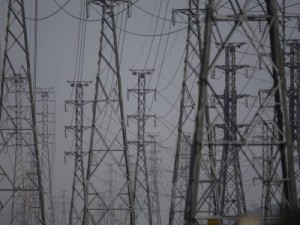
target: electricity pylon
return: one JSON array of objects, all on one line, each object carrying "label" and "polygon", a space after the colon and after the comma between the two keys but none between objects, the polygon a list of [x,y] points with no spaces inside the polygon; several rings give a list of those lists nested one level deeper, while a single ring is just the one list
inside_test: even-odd
[{"label": "electricity pylon", "polygon": [[66,131],[70,131],[74,134],[75,138],[75,147],[74,151],[66,152],[66,155],[74,156],[74,165],[72,187],[69,215],[69,225],[73,225],[82,224],[83,213],[84,193],[85,186],[84,163],[83,156],[87,154],[83,150],[83,137],[84,131],[90,128],[90,126],[84,126],[84,106],[92,102],[84,99],[84,87],[88,87],[91,82],[87,81],[68,81],[71,87],[75,89],[75,100],[68,100],[65,102],[67,110],[67,105],[71,105],[74,109],[75,115],[75,119],[74,124],[66,127]]},{"label": "electricity pylon", "polygon": [[[192,121],[195,119],[195,114],[197,87],[195,84],[199,81],[199,73],[201,53],[201,42],[203,30],[202,26],[204,23],[205,9],[200,9],[200,0],[189,0],[189,8],[185,9],[177,9],[173,11],[173,18],[175,22],[175,15],[179,13],[186,15],[188,19],[187,34],[185,49],[185,59],[183,75],[183,80],[181,90],[180,111],[178,124],[176,149],[172,182],[171,203],[169,217],[169,225],[182,224],[184,219],[184,210],[186,202],[187,182],[187,178],[186,173],[189,168],[189,162],[187,165],[191,152],[192,142],[190,137],[193,127]],[[218,210],[216,200],[217,185],[215,175],[215,171],[211,168],[215,161],[212,144],[202,159],[206,162],[202,164],[202,168],[205,172],[206,180],[202,182],[203,192],[207,196],[202,203],[211,209],[211,214],[214,214]],[[207,127],[210,127],[209,122],[209,110],[207,109],[205,113]],[[211,131],[207,133],[206,139],[210,140],[212,134]]]},{"label": "electricity pylon", "polygon": [[[40,164],[40,157],[38,145],[38,139],[34,97],[34,93],[32,81],[30,64],[24,4],[24,0],[10,0],[8,3],[8,9],[3,64],[1,77],[0,100],[0,139],[1,147],[0,152],[1,156],[0,167],[0,182],[1,190],[0,213],[12,202],[11,215],[11,224],[15,224],[17,220],[14,216],[17,199],[24,202],[26,209],[35,217],[39,224],[46,224],[44,205],[44,197]],[[25,171],[22,169],[25,162],[24,158],[29,155],[33,157],[33,167],[31,173],[35,175],[37,179],[31,180],[32,184],[28,189],[24,189]],[[30,191],[37,199],[37,205],[32,205],[24,195]],[[13,149],[9,147],[16,139],[18,147]],[[19,111],[20,101],[25,108]],[[19,87],[18,91],[14,87]],[[10,163],[11,158],[12,168]]]},{"label": "electricity pylon", "polygon": [[268,219],[268,218],[276,216],[277,212],[276,206],[272,200],[274,200],[273,196],[275,196],[278,189],[281,189],[282,185],[280,184],[280,180],[276,167],[278,163],[278,157],[277,155],[278,151],[272,146],[268,145],[269,142],[272,141],[273,136],[272,133],[275,130],[269,130],[270,125],[274,125],[272,121],[263,121],[262,125],[261,134],[261,139],[263,143],[262,148],[262,157],[261,157],[263,168],[262,178],[263,191],[261,201],[261,215],[264,219],[264,224],[272,224],[272,220]]},{"label": "electricity pylon", "polygon": [[172,211],[175,214],[173,215],[174,219],[173,223],[175,224],[179,224],[184,221],[184,211],[186,194],[188,182],[189,171],[190,163],[191,145],[192,141],[190,135],[188,134],[184,134],[186,138],[182,139],[180,146],[180,153],[177,157],[181,158],[177,167],[178,179],[176,182],[176,196],[172,196],[176,202]]},{"label": "electricity pylon", "polygon": [[150,181],[150,195],[151,201],[152,215],[153,225],[161,225],[161,214],[159,197],[158,178],[160,170],[158,165],[159,161],[159,157],[157,155],[159,152],[157,148],[157,142],[156,137],[159,135],[150,134],[146,135],[149,137],[152,143],[151,146],[149,161],[150,161],[149,171]]},{"label": "electricity pylon", "polygon": [[[108,191],[107,189],[108,196],[106,196],[109,200],[110,201],[112,202],[113,200],[113,187],[115,180],[113,178],[114,172],[112,168],[113,164],[108,165],[109,169],[105,172],[108,173],[108,179],[106,181],[108,184]],[[105,224],[112,225],[114,224],[114,218],[113,220],[114,214],[114,212],[111,213],[113,214],[107,214],[107,223]]]},{"label": "electricity pylon", "polygon": [[225,65],[216,65],[215,68],[225,71],[225,83],[224,94],[214,96],[217,98],[223,100],[224,108],[224,124],[218,125],[217,126],[222,128],[224,132],[224,143],[221,159],[219,182],[218,188],[220,201],[220,212],[221,216],[241,216],[246,214],[246,207],[240,163],[240,158],[239,153],[235,144],[233,144],[237,139],[238,128],[244,126],[237,123],[237,102],[239,98],[244,98],[246,95],[238,95],[236,87],[236,73],[238,70],[247,67],[244,65],[236,65],[236,50],[246,43],[228,43],[225,49]]},{"label": "electricity pylon", "polygon": [[[198,184],[205,179],[201,166],[204,153],[211,145],[222,147],[230,144],[236,146],[236,150],[240,157],[240,161],[246,162],[241,167],[242,179],[252,179],[254,173],[256,177],[262,178],[264,169],[262,163],[253,165],[253,157],[262,157],[262,147],[267,144],[261,140],[255,138],[256,134],[262,130],[260,124],[274,118],[272,125],[268,127],[272,134],[271,142],[266,143],[277,151],[280,165],[273,169],[272,173],[278,172],[282,190],[272,197],[279,207],[288,207],[297,206],[297,201],[292,151],[290,127],[287,108],[285,79],[280,44],[278,19],[276,9],[276,4],[274,0],[267,0],[258,5],[251,0],[235,1],[211,1],[205,3],[206,11],[205,28],[201,53],[201,66],[197,71],[199,78],[199,89],[197,115],[192,151],[188,190],[185,211],[185,225],[204,223],[207,220],[216,219],[223,224],[232,223],[239,218],[235,216],[228,217],[218,214],[214,216],[201,212],[201,199],[204,195],[199,191],[202,187]],[[210,96],[215,95],[219,84],[211,82],[208,75],[224,52],[229,43],[238,41],[248,43],[248,52],[240,58],[238,64],[253,63],[255,68],[257,55],[266,55],[262,59],[264,71],[255,70],[250,78],[267,78],[266,84],[257,83],[255,79],[251,79],[244,88],[238,87],[238,93],[244,93],[245,88],[257,93],[261,86],[269,86],[270,91],[265,97],[261,105],[257,104],[255,100],[250,109],[237,115],[237,119],[242,120],[247,126],[243,131],[237,130],[236,141],[216,140],[205,140],[206,135],[222,120],[224,124],[224,116],[227,112],[225,103],[218,99],[218,105],[210,115],[210,125],[205,125],[205,113],[211,100]],[[245,202],[253,199],[253,193],[259,202],[259,193],[263,192],[263,185],[261,181],[258,186],[248,183],[249,194],[245,196]],[[216,166],[217,177],[221,177],[222,167]],[[254,28],[262,22],[262,33]],[[273,176],[270,184],[274,185],[275,178]],[[222,43],[216,46],[212,43]],[[271,54],[266,53],[271,49]],[[225,211],[221,207],[220,212]]]},{"label": "electricity pylon", "polygon": [[297,191],[298,195],[298,199],[300,199],[300,156],[299,137],[298,133],[300,128],[299,117],[299,106],[297,106],[299,103],[299,93],[298,89],[299,81],[299,62],[296,60],[299,60],[299,39],[297,35],[300,31],[300,19],[299,15],[292,13],[287,12],[287,1],[285,0],[278,1],[279,8],[278,10],[280,27],[281,29],[280,35],[282,44],[282,56],[285,67],[286,78],[290,77],[289,78],[288,92],[289,106],[289,117],[291,126],[291,130],[294,160]]},{"label": "electricity pylon", "polygon": [[[95,4],[95,7],[100,7],[102,11],[98,67],[96,78],[95,93],[93,101],[91,133],[85,188],[85,193],[83,225],[104,223],[107,214],[112,215],[114,224],[135,224],[135,220],[129,169],[128,147],[125,121],[120,68],[120,63],[116,25],[115,8],[130,1],[122,1],[90,0],[87,4]],[[108,164],[113,164],[113,169],[115,172],[116,188],[113,194],[112,201],[100,195],[101,190],[107,190],[105,180],[105,172],[108,168]],[[126,216],[120,216],[121,214]]]},{"label": "electricity pylon", "polygon": [[286,65],[289,69],[290,80],[288,96],[289,98],[289,115],[291,130],[291,136],[293,149],[295,172],[295,177],[297,182],[298,188],[297,186],[298,199],[300,196],[300,132],[300,92],[299,88],[300,84],[300,40],[288,40],[287,44],[289,48],[288,56],[290,60]]},{"label": "electricity pylon", "polygon": [[54,217],[53,194],[52,188],[53,182],[53,171],[55,151],[55,93],[53,88],[37,88],[36,94],[37,116],[38,134],[40,145],[41,154],[42,178],[44,190],[45,202],[45,212],[48,225],[54,225]]},{"label": "electricity pylon", "polygon": [[133,198],[135,206],[136,212],[136,223],[144,223],[152,225],[152,213],[150,193],[149,184],[149,177],[147,163],[147,159],[145,133],[145,129],[146,121],[151,118],[157,118],[153,115],[146,114],[146,95],[152,92],[156,93],[156,89],[146,89],[146,76],[152,74],[154,70],[148,69],[132,69],[132,74],[138,77],[138,87],[135,89],[129,89],[127,93],[133,93],[137,95],[137,113],[134,115],[128,115],[128,119],[135,119],[137,122],[137,141],[130,141],[131,144],[135,144],[137,148],[136,157],[134,182],[133,193]]}]

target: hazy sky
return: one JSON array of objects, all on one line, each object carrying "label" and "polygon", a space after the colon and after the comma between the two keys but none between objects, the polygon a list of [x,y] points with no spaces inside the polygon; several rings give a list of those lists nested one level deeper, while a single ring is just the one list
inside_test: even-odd
[{"label": "hazy sky", "polygon": [[[156,102],[152,93],[147,96],[147,111],[151,114],[156,114],[158,118],[156,128],[151,120],[147,121],[146,131],[160,134],[159,140],[163,146],[159,154],[162,160],[161,166],[162,170],[160,180],[165,182],[160,183],[161,206],[163,214],[167,216],[169,205],[170,185],[172,174],[173,159],[175,151],[177,126],[179,111],[179,99],[183,70],[184,52],[186,36],[186,15],[176,15],[176,24],[172,24],[172,9],[187,8],[187,1],[177,0],[135,0],[131,9],[131,18],[121,17],[128,12],[121,5],[115,10],[119,12],[118,21],[119,50],[121,59],[121,71],[125,112],[125,116],[136,113],[136,97],[132,95],[127,102],[127,89],[136,88],[137,78],[131,75],[130,69],[155,69],[154,73],[147,81],[148,88],[156,88],[158,92]],[[64,127],[72,124],[72,106],[67,113],[64,109],[65,101],[74,98],[74,94],[67,81],[74,81],[76,66],[76,56],[80,10],[83,0],[39,0],[38,6],[37,75],[37,87],[54,87],[56,94],[56,151],[54,165],[54,195],[59,196],[62,189],[71,190],[71,185],[73,166],[73,158],[67,158],[67,163],[64,162],[64,152],[72,150],[72,134],[68,132],[68,138],[64,138]],[[93,96],[97,66],[100,30],[101,7],[93,5],[90,9],[90,15],[86,23],[85,46],[83,57],[83,67],[82,80],[94,82],[85,89],[85,100],[91,100]],[[34,43],[34,6],[35,0],[24,0],[26,7],[27,24],[30,43],[30,56],[33,63]],[[0,35],[1,57],[3,52],[6,15],[7,9],[7,0],[1,0],[0,7]],[[130,121],[128,129],[128,140],[134,140],[136,135],[135,121]],[[88,149],[89,134],[87,130],[84,148]],[[90,125],[91,115],[86,113],[85,124]],[[215,84],[221,87],[224,83],[223,79],[218,79]],[[189,132],[193,132],[194,126],[193,121],[189,122]],[[240,84],[245,84],[248,80],[240,78]],[[245,85],[245,92],[251,91],[251,87]],[[265,86],[260,81],[256,80],[254,84]],[[285,1],[291,5],[298,1]],[[294,32],[293,37],[299,37],[299,33]],[[86,105],[87,111],[90,111],[91,105]],[[290,6],[289,11],[298,12]],[[196,89],[194,89],[193,96],[197,95]],[[219,62],[223,64],[223,55]],[[65,7],[59,10],[59,5]],[[222,72],[216,76],[222,77]],[[166,216],[162,219],[166,222]],[[300,5],[295,5],[299,9]],[[241,106],[245,103],[241,101]]]},{"label": "hazy sky", "polygon": [[[136,87],[137,81],[136,77],[131,75],[130,69],[156,69],[152,76],[146,81],[150,88],[157,88],[157,101],[153,101],[154,94],[147,95],[147,104],[151,106],[151,114],[155,114],[159,117],[155,129],[153,120],[147,121],[147,132],[161,133],[158,139],[164,147],[161,151],[160,156],[164,162],[161,166],[163,170],[160,180],[171,181],[173,158],[176,142],[176,125],[178,121],[179,96],[182,78],[183,59],[186,33],[186,17],[177,17],[178,22],[174,27],[171,21],[173,8],[185,8],[188,2],[177,0],[153,1],[139,0],[133,2],[131,17],[120,21],[122,13],[127,14],[126,10],[122,12],[123,6],[119,7],[118,25],[119,47],[121,55],[121,72],[126,116],[136,112],[136,98],[133,94],[127,102],[127,89]],[[75,79],[75,61],[77,46],[80,11],[82,0],[70,0],[61,11],[58,5],[63,5],[68,1],[62,0],[39,0],[38,4],[37,81],[37,87],[54,87],[56,94],[56,150],[54,166],[54,196],[60,195],[62,189],[71,190],[71,185],[73,166],[73,158],[67,158],[67,165],[64,161],[64,152],[72,150],[72,134],[68,132],[68,139],[64,138],[64,127],[71,124],[73,111],[71,106],[68,112],[64,112],[64,101],[75,97],[67,81]],[[90,16],[86,24],[85,49],[83,63],[83,80],[94,82],[85,89],[85,99],[89,100],[93,97],[95,78],[97,66],[100,31],[101,8],[93,5],[90,9]],[[33,62],[34,44],[34,0],[25,0],[28,33],[30,44],[30,50],[31,62]],[[1,55],[3,53],[5,26],[7,7],[7,0],[2,0],[0,4],[0,12]],[[128,140],[134,140],[136,135],[135,121],[130,121],[130,127],[128,127]],[[162,197],[170,195],[170,186],[165,183],[160,185]],[[163,201],[161,207],[164,213],[168,212],[169,202]],[[90,124],[91,115],[86,115],[85,120],[86,125]],[[86,138],[84,148],[88,149],[88,139]],[[87,110],[90,110],[91,105],[87,105]]]}]

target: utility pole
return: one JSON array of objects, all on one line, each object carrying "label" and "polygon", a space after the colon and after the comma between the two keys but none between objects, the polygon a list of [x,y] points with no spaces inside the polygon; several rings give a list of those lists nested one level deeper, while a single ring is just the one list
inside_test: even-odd
[{"label": "utility pole", "polygon": [[45,202],[45,212],[48,225],[54,225],[54,217],[53,194],[52,190],[53,178],[53,172],[55,144],[55,93],[53,88],[37,88],[36,94],[37,112],[37,124],[39,125],[39,129],[38,136],[40,141],[41,151],[42,178],[44,190]]},{"label": "utility pole", "polygon": [[74,107],[75,117],[75,124],[66,127],[66,131],[70,131],[74,133],[75,139],[75,147],[74,151],[66,152],[66,156],[74,156],[74,166],[72,188],[69,215],[69,225],[73,225],[82,224],[83,213],[84,193],[85,185],[84,162],[83,158],[86,154],[83,150],[83,137],[84,131],[90,128],[90,126],[84,126],[84,106],[92,102],[93,101],[84,100],[84,87],[88,87],[91,82],[89,81],[68,81],[71,87],[75,89],[75,100],[68,100],[65,102],[66,106],[65,109],[67,109],[67,105],[71,105]]},{"label": "utility pole", "polygon": [[[125,223],[135,225],[135,217],[129,169],[129,159],[127,138],[122,91],[122,85],[121,78],[117,31],[115,13],[115,8],[118,8],[125,4],[129,7],[131,2],[128,0],[108,1],[96,0],[90,0],[85,2],[87,3],[87,11],[89,11],[89,5],[92,4],[101,9],[102,13],[101,21],[100,42],[98,65],[92,111],[92,120],[90,142],[86,177],[83,221],[83,225],[96,224],[103,224],[106,218],[106,214],[117,215],[120,213],[126,213],[126,221],[119,217],[113,217],[114,223],[119,224]],[[104,187],[105,173],[109,164],[113,164],[113,169],[115,172],[116,188],[113,194],[113,202],[106,202],[100,194]],[[99,202],[106,203],[102,206]]]},{"label": "utility pole", "polygon": [[149,173],[150,177],[150,182],[151,206],[152,210],[153,225],[161,225],[161,214],[159,196],[158,180],[159,172],[160,171],[158,163],[159,163],[159,157],[157,156],[158,152],[157,147],[157,143],[156,139],[158,135],[151,134],[147,134],[150,139],[152,143],[152,147],[151,149],[149,161],[150,161],[150,169]]},{"label": "utility pole", "polygon": [[134,89],[129,89],[127,93],[133,93],[137,95],[137,114],[133,115],[128,115],[128,119],[135,119],[137,122],[137,141],[130,141],[131,144],[135,144],[137,148],[136,157],[135,171],[133,192],[133,196],[134,202],[136,209],[136,222],[141,223],[147,221],[146,224],[152,225],[153,214],[152,213],[150,194],[149,183],[149,179],[147,163],[146,145],[145,136],[145,129],[146,121],[151,118],[157,119],[155,115],[150,115],[146,114],[146,95],[152,92],[156,93],[156,89],[146,89],[146,76],[152,74],[154,70],[150,69],[133,69],[129,71],[131,71],[134,76],[137,76],[138,80],[138,88]]},{"label": "utility pole", "polygon": [[[246,174],[250,176],[263,177],[263,164],[253,165],[253,157],[262,157],[262,147],[267,143],[254,138],[262,127],[256,125],[275,117],[273,125],[267,128],[273,132],[273,141],[267,144],[278,150],[280,159],[279,163],[282,169],[279,173],[283,188],[279,196],[275,196],[278,206],[289,208],[298,205],[297,201],[293,163],[291,139],[286,99],[287,97],[283,64],[280,46],[279,29],[275,0],[267,0],[258,7],[250,0],[230,2],[226,8],[222,7],[227,1],[216,1],[212,0],[206,2],[206,8],[205,27],[199,73],[199,90],[194,138],[191,156],[191,162],[185,212],[185,225],[197,224],[212,220],[222,224],[235,223],[238,217],[234,216],[228,217],[222,215],[210,216],[208,212],[198,213],[201,206],[203,197],[199,191],[201,181],[206,180],[202,170],[203,158],[210,145],[226,150],[227,146],[235,147],[235,154],[240,156],[251,172],[241,168],[244,176],[235,182],[241,182]],[[212,118],[209,125],[205,124],[205,114],[209,105],[209,96],[215,95],[220,86],[211,82],[209,75],[220,57],[226,52],[228,44],[234,39],[248,44],[248,51],[253,52],[252,56],[246,54],[239,58],[239,65],[251,63],[251,57],[267,53],[271,48],[271,54],[261,60],[266,69],[262,72],[256,70],[257,76],[267,78],[269,82],[270,93],[261,105],[254,105],[245,117],[241,112],[236,118],[243,118],[247,125],[244,131],[235,128],[236,139],[231,141],[221,140],[204,140],[208,133],[221,121],[229,119],[229,113],[225,110],[231,110],[224,100],[218,99],[218,106],[210,114]],[[252,197],[245,193],[243,198],[241,188],[235,201],[230,203],[240,206],[236,213],[246,213],[244,205]],[[219,182],[224,182],[223,169],[225,160],[222,153],[221,167],[216,166],[217,175]],[[250,79],[246,88],[251,87],[251,92],[257,92],[261,87]],[[227,131],[225,126],[224,135],[232,133],[234,126],[230,127],[227,125]],[[263,185],[251,189],[256,193],[263,192]],[[262,21],[262,32],[252,28]],[[274,103],[272,109],[268,108],[270,102]],[[239,174],[230,174],[237,178],[242,176]],[[225,212],[221,204],[220,211]],[[216,46],[211,43],[222,43]],[[230,170],[236,173],[241,173],[238,171]],[[269,182],[274,182],[275,177]],[[273,219],[264,217],[263,219]],[[230,119],[233,124],[234,120]]]},{"label": "utility pole", "polygon": [[[17,199],[25,200],[25,193],[29,191],[33,193],[37,198],[37,204],[34,206],[27,201],[25,203],[33,217],[35,217],[39,224],[45,225],[46,223],[44,204],[44,198],[38,141],[37,126],[35,110],[34,93],[30,62],[26,23],[25,18],[25,9],[23,0],[10,0],[8,3],[8,8],[3,65],[1,75],[0,102],[0,135],[1,151],[0,172],[1,180],[0,185],[1,187],[0,212],[3,212],[10,204],[12,208],[11,224],[15,224],[15,220],[14,216],[15,210],[15,203]],[[35,183],[30,190],[24,188],[25,170],[20,166],[24,164],[24,157],[29,154],[34,158],[32,172],[38,178],[31,181]],[[8,147],[16,139],[19,147],[12,149]],[[23,106],[27,106],[18,112],[21,100]],[[12,158],[12,165],[7,163]],[[23,89],[15,90],[16,87],[21,87]],[[18,117],[14,119],[14,114]],[[10,171],[12,167],[14,172]]]}]

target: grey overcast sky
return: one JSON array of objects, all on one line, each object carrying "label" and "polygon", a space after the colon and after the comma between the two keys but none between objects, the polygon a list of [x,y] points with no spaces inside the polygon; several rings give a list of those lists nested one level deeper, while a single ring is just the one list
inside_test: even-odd
[{"label": "grey overcast sky", "polygon": [[[137,81],[136,77],[131,75],[130,69],[156,69],[147,82],[148,88],[156,88],[158,92],[156,102],[152,94],[147,95],[147,109],[150,114],[158,115],[157,127],[153,126],[153,120],[147,121],[146,132],[160,133],[158,140],[162,145],[159,155],[162,159],[160,167],[162,168],[160,190],[162,212],[167,215],[169,207],[170,186],[173,169],[173,161],[176,143],[176,137],[179,109],[179,99],[183,72],[184,52],[186,37],[187,18],[183,15],[176,15],[175,19],[176,23],[172,24],[172,9],[186,8],[188,1],[178,0],[134,0],[131,9],[131,17],[121,19],[121,15],[128,13],[122,6],[116,7],[118,22],[119,50],[121,58],[121,73],[126,115],[134,114],[137,108],[136,97],[131,95],[127,102],[127,89],[136,87]],[[72,158],[67,157],[65,162],[64,152],[72,150],[73,140],[71,132],[65,139],[65,126],[71,125],[74,111],[69,106],[69,111],[65,112],[65,101],[74,98],[74,94],[67,81],[72,81],[76,76],[75,71],[78,30],[80,19],[80,9],[82,5],[82,0],[38,0],[37,61],[37,87],[54,87],[56,94],[56,149],[54,165],[54,195],[59,196],[62,189],[66,189],[70,194],[73,166]],[[90,16],[87,20],[86,25],[85,47],[83,61],[83,73],[82,80],[94,82],[85,89],[85,100],[91,100],[93,96],[98,56],[100,29],[101,7],[93,5],[90,9]],[[31,62],[33,62],[34,44],[34,14],[35,0],[24,0],[26,7],[27,26],[30,44],[30,50]],[[0,35],[1,57],[3,52],[6,15],[7,11],[7,0],[0,0]],[[128,134],[128,140],[134,140],[136,135],[136,127],[134,121],[129,121]],[[297,0],[287,0],[287,5],[296,5],[292,7],[288,7],[288,12],[299,13],[300,6]],[[90,113],[86,113],[85,124],[89,126],[91,118]],[[190,120],[188,132],[194,132],[194,123]],[[89,138],[87,131],[84,147],[87,151]],[[223,85],[223,79],[218,79],[217,85]],[[292,37],[299,37],[299,33],[293,32]],[[87,112],[90,112],[91,105],[87,105]],[[198,94],[194,88],[193,95]],[[164,224],[168,216],[164,216]],[[135,152],[131,149],[131,154]],[[220,62],[224,59],[221,57]]]},{"label": "grey overcast sky", "polygon": [[[159,117],[155,128],[153,120],[147,121],[146,132],[153,132],[161,134],[158,139],[163,146],[160,153],[162,170],[161,179],[166,181],[160,184],[161,197],[170,196],[170,186],[173,160],[176,142],[176,128],[178,121],[179,97],[182,78],[184,50],[186,35],[186,16],[176,17],[177,22],[174,27],[171,21],[172,17],[172,9],[187,7],[187,1],[175,0],[138,0],[133,2],[130,18],[124,17],[124,21],[120,21],[121,15],[128,13],[122,6],[115,9],[119,11],[118,22],[119,50],[121,57],[121,72],[126,115],[134,114],[137,108],[136,97],[132,94],[127,102],[127,89],[136,87],[137,81],[136,77],[131,75],[130,69],[156,69],[152,76],[147,79],[147,86],[158,89],[157,101],[153,101],[154,95],[150,93],[147,97],[147,106],[151,105],[151,114],[155,114]],[[70,106],[68,112],[64,111],[65,100],[73,98],[72,90],[67,81],[73,80],[75,76],[75,61],[77,46],[80,11],[83,0],[38,0],[37,61],[37,87],[54,87],[56,94],[56,149],[54,165],[54,196],[60,195],[62,189],[66,189],[70,194],[73,168],[74,164],[72,158],[67,157],[65,162],[64,152],[71,151],[73,138],[71,133],[65,138],[65,126],[71,125],[74,110]],[[90,15],[86,24],[86,30],[85,49],[83,63],[83,80],[94,82],[85,89],[85,99],[89,100],[93,97],[99,45],[101,8],[93,5],[90,9]],[[31,65],[33,69],[34,43],[34,36],[35,0],[25,0],[28,33],[30,44]],[[7,10],[7,0],[0,0],[0,13],[1,57],[3,53],[5,28]],[[128,134],[128,140],[134,140],[136,135],[135,121],[129,121]],[[169,206],[169,201],[162,201],[162,209],[165,214]],[[85,119],[85,124],[89,125],[91,117],[87,112]],[[88,148],[88,133],[86,133],[84,149]],[[90,110],[91,105],[87,105],[87,111]],[[58,8],[64,6],[62,10]]]}]

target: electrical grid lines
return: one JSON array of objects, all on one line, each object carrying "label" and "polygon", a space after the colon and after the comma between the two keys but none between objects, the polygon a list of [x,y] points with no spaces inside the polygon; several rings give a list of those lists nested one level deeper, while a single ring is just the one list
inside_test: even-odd
[{"label": "electrical grid lines", "polygon": [[[190,175],[185,213],[185,224],[202,223],[209,218],[221,220],[223,224],[227,224],[241,214],[246,214],[245,202],[247,202],[247,194],[244,201],[241,175],[237,160],[242,160],[249,165],[248,172],[252,169],[251,176],[260,183],[255,190],[264,192],[262,201],[283,204],[283,207],[297,206],[296,190],[291,143],[290,126],[288,118],[287,101],[287,94],[285,85],[284,66],[281,60],[281,53],[279,33],[279,25],[275,1],[266,1],[258,6],[251,1],[245,1],[233,2],[225,8],[218,8],[222,1],[211,1],[206,4],[206,20],[204,33],[201,66],[198,71],[200,76],[198,105],[194,138],[191,161]],[[215,66],[219,56],[225,53],[225,60],[230,60],[230,54],[234,54],[235,50],[234,44],[242,39],[235,37],[239,32],[243,34],[245,43],[248,43],[248,52],[251,47],[254,55],[258,55],[264,67],[260,76],[266,76],[270,83],[270,88],[263,92],[258,88],[256,92],[264,93],[260,98],[260,103],[256,108],[252,107],[252,111],[248,116],[243,130],[240,130],[235,117],[236,110],[235,103],[237,99],[236,91],[232,90],[234,86],[235,78],[231,79],[231,84],[226,82],[229,78],[230,74],[234,74],[239,67],[229,61],[222,68]],[[199,184],[203,178],[201,167],[202,157],[210,144],[216,148],[216,165],[214,170],[218,172],[216,176],[219,188],[218,195],[219,211],[212,218],[206,208],[202,208],[203,189]],[[216,96],[218,91],[209,74],[216,67],[225,71],[225,83],[224,102],[217,98],[217,108],[210,108],[211,123],[209,127],[205,125],[205,114],[207,107],[212,101],[212,96]],[[217,134],[213,140],[206,140],[207,133],[218,125],[219,120],[224,124],[224,137],[220,139]],[[267,157],[273,157],[271,165],[265,161],[254,164],[253,159],[262,157],[263,151],[266,145],[274,152]],[[272,134],[272,138],[267,141],[256,136],[256,129],[261,129],[262,123]],[[241,155],[228,159],[229,146],[234,147],[232,153]],[[237,188],[237,192],[228,192],[224,197],[224,188]],[[227,167],[226,161],[237,166],[233,170]],[[264,213],[263,218],[269,221],[275,218]],[[229,178],[237,179],[230,185],[226,183]],[[262,28],[257,31],[255,28],[257,21]],[[255,90],[258,86],[253,86],[251,95],[255,95]],[[236,204],[238,205],[227,208],[225,204]],[[247,171],[241,168],[242,174],[246,175]],[[266,170],[273,174],[266,177]],[[218,150],[222,145],[226,149],[222,151]],[[231,97],[226,91],[231,90]],[[249,64],[250,69],[256,67]],[[261,188],[268,189],[265,193]],[[227,214],[231,210],[236,212]],[[271,188],[276,185],[275,191]],[[235,193],[240,196],[233,197]],[[254,97],[253,107],[256,102]],[[250,56],[244,56],[245,60]],[[233,133],[237,134],[235,138]]]},{"label": "electrical grid lines", "polygon": [[[0,11],[8,13],[0,18],[0,64],[0,221],[6,225],[98,225],[102,224],[117,225],[160,225],[164,224],[175,225],[224,225],[237,224],[240,219],[253,214],[264,225],[275,224],[280,218],[280,211],[299,207],[300,191],[300,110],[300,16],[299,11],[300,3],[296,0],[188,0],[184,1],[174,0],[151,1],[109,0],[52,1],[38,4],[36,0],[9,0],[0,4],[5,7]],[[65,85],[71,86],[71,97],[65,101],[66,90]],[[42,88],[47,81],[54,81],[54,88]],[[72,114],[62,115],[63,108],[71,108]],[[72,62],[72,67],[67,79],[65,70]],[[63,133],[70,134],[71,138],[62,139]],[[46,68],[51,64],[51,76]],[[64,85],[60,79],[70,80]],[[150,120],[154,120],[154,126],[150,125]],[[59,165],[64,158],[65,164]],[[124,102],[125,93],[128,101]],[[72,162],[66,163],[67,157]],[[63,189],[62,194],[55,194]]]}]

